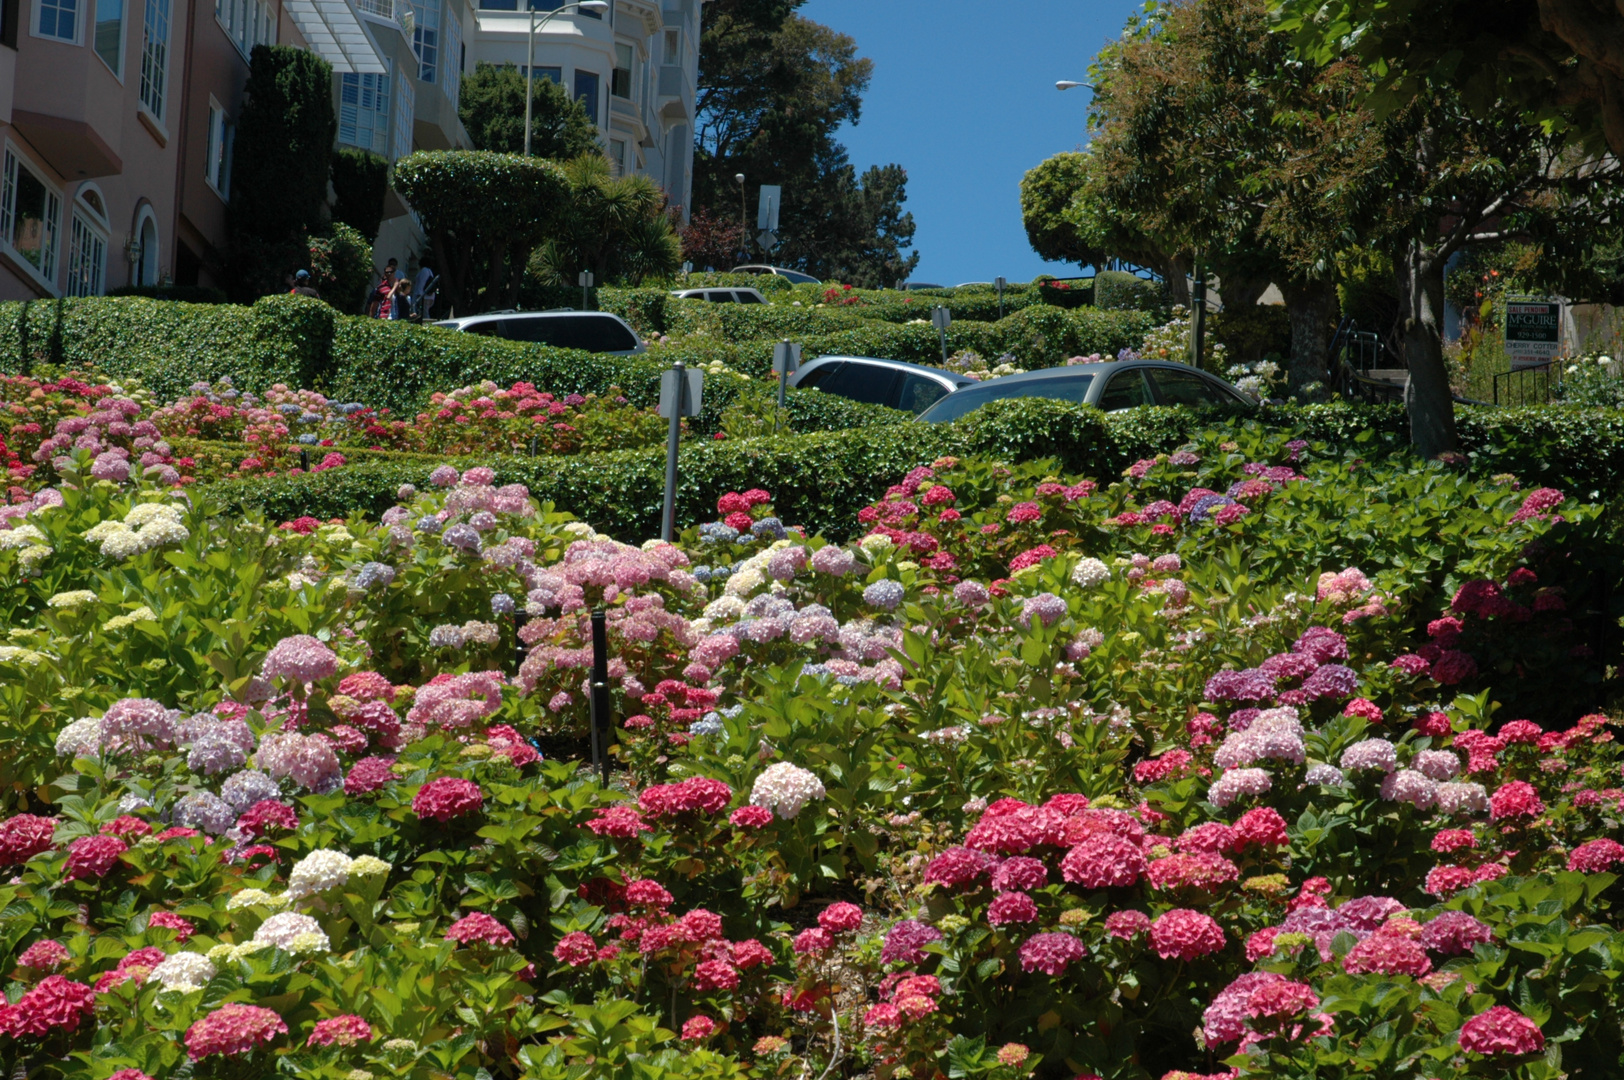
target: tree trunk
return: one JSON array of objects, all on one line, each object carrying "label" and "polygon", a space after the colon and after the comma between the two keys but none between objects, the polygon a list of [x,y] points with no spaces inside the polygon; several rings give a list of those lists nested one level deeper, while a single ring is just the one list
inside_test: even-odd
[{"label": "tree trunk", "polygon": [[1219,278],[1217,290],[1225,311],[1238,310],[1255,306],[1271,284],[1267,278],[1251,278],[1236,274]]},{"label": "tree trunk", "polygon": [[1404,396],[1414,446],[1426,457],[1433,458],[1457,448],[1452,395],[1443,358],[1444,256],[1413,239],[1395,261],[1401,303],[1404,356],[1409,370]]},{"label": "tree trunk", "polygon": [[1155,268],[1164,278],[1175,305],[1188,308],[1191,303],[1190,288],[1188,278],[1193,268],[1193,261],[1188,257],[1181,255],[1172,255],[1167,257],[1163,265]]},{"label": "tree trunk", "polygon": [[1310,383],[1328,383],[1331,376],[1329,346],[1340,304],[1334,285],[1325,280],[1292,283],[1282,286],[1282,295],[1286,303],[1291,331],[1291,353],[1288,372],[1290,389],[1297,392]]}]

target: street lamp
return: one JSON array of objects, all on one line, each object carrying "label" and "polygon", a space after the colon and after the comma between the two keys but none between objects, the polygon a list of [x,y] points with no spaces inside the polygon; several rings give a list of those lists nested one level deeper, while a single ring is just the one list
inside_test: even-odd
[{"label": "street lamp", "polygon": [[741,227],[740,256],[741,262],[747,261],[749,255],[748,248],[746,216],[745,174],[737,173],[734,178],[740,188],[741,210]]},{"label": "street lamp", "polygon": [[[544,25],[552,17],[572,9],[602,15],[610,9],[609,0],[581,0],[563,5],[547,13],[538,23],[536,19],[535,0],[529,0],[528,7],[530,18],[528,41],[524,146],[524,155],[528,157],[531,153],[533,87],[535,37],[539,27]],[[593,123],[597,124],[597,117],[592,117]]]},{"label": "street lamp", "polygon": [[1069,80],[1059,80],[1055,85],[1057,90],[1062,91],[1080,87],[1094,91],[1098,89],[1095,85],[1085,82]]}]

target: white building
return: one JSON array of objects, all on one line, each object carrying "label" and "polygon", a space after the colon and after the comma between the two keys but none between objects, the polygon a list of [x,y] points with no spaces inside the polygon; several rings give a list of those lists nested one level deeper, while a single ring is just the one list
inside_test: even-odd
[{"label": "white building", "polygon": [[[643,173],[659,183],[687,222],[692,178],[694,112],[702,0],[611,0],[608,13],[600,15],[573,10],[550,16],[535,37],[535,77],[552,79],[583,104],[599,131],[604,150],[617,174]],[[529,28],[532,16],[523,0],[479,0],[463,72],[471,72],[477,62],[514,63],[523,74],[527,66]],[[563,0],[533,0],[536,12],[553,11],[565,6]]]}]

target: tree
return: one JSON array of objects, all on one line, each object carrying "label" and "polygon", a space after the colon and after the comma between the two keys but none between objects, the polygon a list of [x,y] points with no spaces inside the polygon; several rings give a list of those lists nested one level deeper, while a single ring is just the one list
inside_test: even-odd
[{"label": "tree", "polygon": [[532,250],[552,233],[569,197],[570,183],[560,165],[540,158],[483,151],[420,151],[399,160],[395,167],[395,185],[420,218],[441,262],[442,292],[454,312],[464,314],[495,307],[511,307],[515,303],[521,278]]},{"label": "tree", "polygon": [[345,147],[335,150],[331,161],[332,183],[336,197],[332,210],[333,219],[354,228],[369,244],[375,242],[381,226],[384,202],[388,187],[388,161],[380,155],[364,150]]},{"label": "tree", "polygon": [[620,281],[635,285],[646,278],[668,278],[678,271],[682,260],[681,245],[672,224],[665,194],[653,180],[637,173],[613,179],[607,159],[596,153],[576,157],[561,167],[568,188],[548,237],[530,259],[530,268],[544,284],[574,284],[580,271],[590,270],[599,284]]},{"label": "tree", "polygon": [[[895,165],[857,172],[835,135],[842,124],[859,122],[862,96],[872,75],[872,62],[858,56],[854,39],[794,14],[802,0],[713,0],[704,7],[696,129],[693,206],[719,221],[737,217],[742,193],[748,212],[753,211],[761,184],[777,184],[783,187],[780,221],[781,246],[771,253],[772,260],[816,275],[890,284],[917,266],[917,256],[904,253],[913,235],[912,216],[903,212],[905,173]],[[747,177],[743,193],[733,177],[741,172]]]},{"label": "tree", "polygon": [[[504,153],[522,153],[524,145],[525,77],[513,63],[498,65],[482,62],[461,82],[459,115],[477,149]],[[573,100],[565,89],[548,78],[533,80],[531,150],[534,156],[564,161],[598,150],[597,130],[579,102]]]},{"label": "tree", "polygon": [[1023,222],[1031,247],[1040,257],[1050,261],[1070,262],[1085,266],[1101,263],[1106,258],[1099,249],[1092,247],[1077,223],[1067,216],[1074,199],[1085,184],[1089,157],[1082,152],[1064,152],[1047,159],[1027,172],[1021,181],[1021,201]]},{"label": "tree", "polygon": [[692,212],[688,226],[681,230],[683,257],[697,268],[725,270],[731,266],[744,241],[745,235],[737,216],[719,216],[701,208]]},{"label": "tree", "polygon": [[302,262],[306,234],[321,227],[327,218],[326,199],[337,121],[333,106],[332,67],[313,53],[289,46],[259,46],[252,51],[246,93],[234,142],[231,197],[227,215],[229,279],[236,299],[247,300],[282,288],[282,278]]}]

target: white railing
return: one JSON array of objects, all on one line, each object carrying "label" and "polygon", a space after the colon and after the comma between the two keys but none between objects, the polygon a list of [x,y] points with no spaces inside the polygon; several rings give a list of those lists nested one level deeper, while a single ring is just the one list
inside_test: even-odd
[{"label": "white railing", "polygon": [[409,0],[354,0],[357,7],[362,12],[387,20],[395,22],[409,38],[413,35],[415,24],[415,11]]}]

